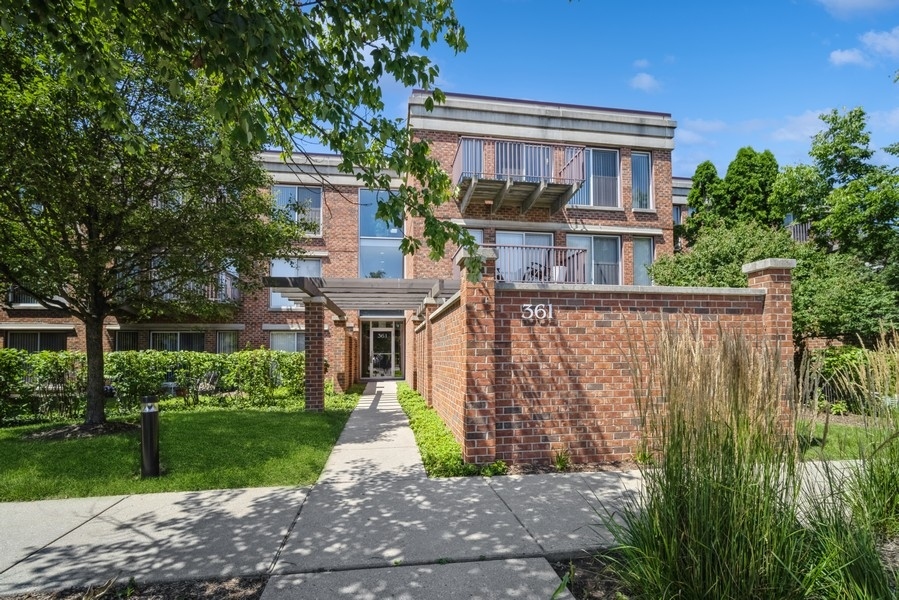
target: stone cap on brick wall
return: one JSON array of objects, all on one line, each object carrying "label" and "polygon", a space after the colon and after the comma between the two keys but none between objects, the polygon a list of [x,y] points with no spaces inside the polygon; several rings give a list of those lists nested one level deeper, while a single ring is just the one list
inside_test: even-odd
[{"label": "stone cap on brick wall", "polygon": [[[484,247],[480,247],[478,253],[481,258],[485,260],[496,260],[498,256],[496,251],[494,248]],[[459,248],[456,252],[453,258],[454,264],[461,265],[463,260],[469,256],[469,255],[464,248]]]},{"label": "stone cap on brick wall", "polygon": [[776,258],[770,258],[742,265],[742,273],[749,274],[768,269],[793,269],[796,265],[796,260],[792,259]]}]

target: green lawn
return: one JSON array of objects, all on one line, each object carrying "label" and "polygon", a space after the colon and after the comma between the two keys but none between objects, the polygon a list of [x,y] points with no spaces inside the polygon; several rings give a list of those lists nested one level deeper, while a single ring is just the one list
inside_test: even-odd
[{"label": "green lawn", "polygon": [[324,413],[308,413],[298,410],[214,409],[175,412],[162,410],[160,417],[160,460],[163,473],[161,477],[142,480],[140,476],[140,431],[100,437],[53,441],[25,439],[29,434],[58,425],[33,425],[0,429],[0,501],[18,501],[57,498],[246,487],[307,485],[316,481],[359,395],[329,396]]},{"label": "green lawn", "polygon": [[828,460],[857,459],[860,455],[860,449],[866,447],[870,448],[873,440],[884,440],[884,435],[875,435],[862,426],[858,426],[830,423],[825,440],[823,422],[817,422],[812,436],[800,437],[803,449],[803,455],[806,460]]}]

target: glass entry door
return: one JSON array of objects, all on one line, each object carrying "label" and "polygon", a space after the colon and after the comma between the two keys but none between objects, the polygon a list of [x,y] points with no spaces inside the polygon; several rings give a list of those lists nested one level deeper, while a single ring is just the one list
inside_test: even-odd
[{"label": "glass entry door", "polygon": [[370,343],[370,362],[369,369],[370,377],[375,378],[389,378],[394,377],[395,371],[395,357],[394,346],[395,340],[393,328],[377,328],[373,327],[371,330]]}]

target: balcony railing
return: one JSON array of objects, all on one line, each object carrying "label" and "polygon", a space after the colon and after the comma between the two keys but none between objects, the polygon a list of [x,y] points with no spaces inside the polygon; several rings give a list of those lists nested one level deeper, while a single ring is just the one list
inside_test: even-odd
[{"label": "balcony railing", "polygon": [[504,205],[514,205],[524,213],[536,206],[549,207],[556,211],[564,205],[585,181],[585,148],[580,146],[534,143],[521,141],[466,137],[461,139],[453,163],[452,181],[459,186],[460,194],[459,200],[464,212],[471,201],[489,206],[494,214]]},{"label": "balcony railing", "polygon": [[493,245],[484,245],[493,248],[497,251],[496,274],[497,281],[510,282],[554,283],[587,283],[586,270],[587,258],[585,249],[565,247]]},{"label": "balcony railing", "polygon": [[809,239],[811,223],[809,222],[794,222],[787,226],[791,233],[792,239],[797,242],[807,242]]},{"label": "balcony railing", "polygon": [[[229,273],[220,273],[213,282],[206,284],[196,284],[185,286],[184,290],[196,294],[202,294],[208,301],[223,302],[234,302],[240,300],[240,293],[237,284],[237,277]],[[183,295],[177,291],[170,291],[161,294],[161,299],[168,301],[178,300]]]}]

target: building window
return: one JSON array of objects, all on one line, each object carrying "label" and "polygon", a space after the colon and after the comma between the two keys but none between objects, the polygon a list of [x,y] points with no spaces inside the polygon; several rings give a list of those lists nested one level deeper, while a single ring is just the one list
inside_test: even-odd
[{"label": "building window", "polygon": [[653,239],[649,237],[633,237],[633,251],[634,255],[633,262],[634,266],[633,279],[634,285],[648,286],[653,284],[647,269],[652,265],[653,261],[654,246]]},{"label": "building window", "polygon": [[150,347],[155,350],[166,351],[194,351],[201,352],[205,350],[205,336],[204,332],[191,332],[168,331],[164,332],[150,332]]},{"label": "building window", "polygon": [[291,352],[303,352],[305,349],[305,334],[300,332],[284,331],[286,332],[270,332],[270,349],[273,350]]},{"label": "building window", "polygon": [[311,235],[321,236],[322,212],[322,188],[285,185],[275,185],[272,192],[277,208],[282,211],[293,221],[303,220],[316,225]]},{"label": "building window", "polygon": [[[271,261],[270,270],[271,277],[321,277],[322,271],[322,264],[320,259],[300,259],[277,259]],[[278,293],[270,290],[270,308],[283,310],[288,309],[302,309],[302,305],[297,306],[290,300]]]},{"label": "building window", "polygon": [[616,236],[586,236],[569,234],[566,239],[569,247],[585,249],[587,258],[584,268],[584,272],[577,275],[580,279],[589,283],[604,285],[619,285],[621,280],[621,265],[620,238]]},{"label": "building window", "polygon": [[238,342],[239,336],[238,331],[218,331],[216,337],[216,352],[220,354],[228,354],[236,352],[238,349]]},{"label": "building window", "polygon": [[551,249],[553,238],[552,234],[545,233],[497,231],[496,236],[497,262],[496,260],[497,279],[501,281],[518,282],[538,282],[550,280],[553,255]]},{"label": "building window", "polygon": [[645,210],[652,209],[652,187],[651,164],[651,154],[644,152],[633,152],[631,156],[632,182],[632,208]]},{"label": "building window", "polygon": [[618,177],[619,171],[618,167],[619,159],[617,150],[601,150],[595,149],[590,152],[591,164],[590,171],[591,205],[599,207],[619,207],[619,181]]},{"label": "building window", "polygon": [[686,213],[687,206],[683,205],[674,204],[673,207],[673,221],[674,225],[679,225],[683,224]]},{"label": "building window", "polygon": [[53,351],[63,351],[67,349],[67,334],[63,332],[27,331],[10,331],[7,335],[7,347],[14,349],[24,350],[28,352]]},{"label": "building window", "polygon": [[115,351],[135,351],[139,349],[139,332],[135,331],[115,331]]},{"label": "building window", "polygon": [[8,299],[10,306],[18,308],[21,307],[26,307],[43,308],[43,306],[32,296],[18,287],[13,287],[9,293]]},{"label": "building window", "polygon": [[359,229],[360,233],[359,252],[360,278],[385,278],[400,279],[404,277],[403,256],[399,246],[404,235],[403,224],[388,223],[376,217],[378,203],[387,201],[389,192],[362,189],[359,194],[360,204],[360,216]]}]

